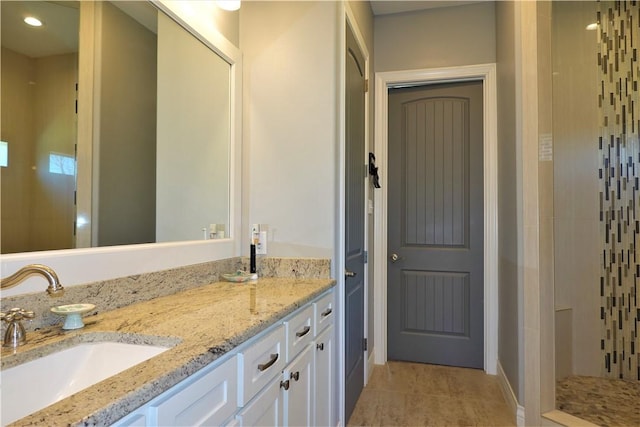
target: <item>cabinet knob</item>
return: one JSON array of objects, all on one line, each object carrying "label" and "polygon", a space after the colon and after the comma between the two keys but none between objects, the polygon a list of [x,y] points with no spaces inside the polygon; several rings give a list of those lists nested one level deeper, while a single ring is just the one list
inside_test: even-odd
[{"label": "cabinet knob", "polygon": [[318,350],[323,351],[324,349],[324,343],[318,343],[317,346],[316,346]]},{"label": "cabinet knob", "polygon": [[280,388],[284,388],[284,390],[288,390],[290,386],[290,381],[288,380],[284,381],[281,381],[280,384]]},{"label": "cabinet knob", "polygon": [[299,379],[299,375],[300,375],[299,371],[294,372],[296,373],[291,373],[290,376],[290,378],[296,381],[300,380]]}]

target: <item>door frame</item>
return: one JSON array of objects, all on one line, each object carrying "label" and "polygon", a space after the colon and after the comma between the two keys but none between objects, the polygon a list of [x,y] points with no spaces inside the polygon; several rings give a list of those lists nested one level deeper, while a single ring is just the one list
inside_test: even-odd
[{"label": "door frame", "polygon": [[374,294],[375,308],[378,314],[375,318],[374,331],[375,342],[374,355],[376,364],[385,364],[387,359],[387,253],[388,151],[388,90],[392,88],[432,84],[471,81],[483,81],[483,134],[484,196],[484,370],[487,374],[496,375],[498,355],[498,242],[497,121],[497,96],[496,63],[476,65],[399,71],[379,72],[375,74],[375,122],[374,141],[376,157],[380,173],[381,186],[380,199],[376,200],[374,215],[375,226],[374,247]]}]

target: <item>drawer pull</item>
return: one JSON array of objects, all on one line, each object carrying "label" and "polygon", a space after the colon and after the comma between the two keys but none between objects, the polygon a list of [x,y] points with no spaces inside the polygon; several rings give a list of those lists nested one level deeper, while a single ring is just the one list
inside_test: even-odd
[{"label": "drawer pull", "polygon": [[299,332],[296,332],[296,337],[300,338],[304,336],[310,332],[310,326],[305,326],[303,330]]},{"label": "drawer pull", "polygon": [[290,376],[290,378],[296,381],[300,380],[299,379],[299,375],[300,375],[299,371],[294,372],[296,373],[291,373]]},{"label": "drawer pull", "polygon": [[288,390],[290,386],[290,384],[289,380],[285,380],[287,381],[281,381],[280,384],[280,388],[284,388],[284,390]]},{"label": "drawer pull", "polygon": [[323,351],[324,349],[324,343],[318,343],[320,344],[316,344],[318,345],[316,346],[318,350]]},{"label": "drawer pull", "polygon": [[269,368],[270,367],[278,360],[279,354],[272,354],[270,355],[270,359],[267,363],[258,365],[258,369],[259,371],[263,371]]},{"label": "drawer pull", "polygon": [[330,308],[328,308],[323,312],[320,314],[322,315],[320,316],[325,317],[331,314],[332,313],[332,309]]}]

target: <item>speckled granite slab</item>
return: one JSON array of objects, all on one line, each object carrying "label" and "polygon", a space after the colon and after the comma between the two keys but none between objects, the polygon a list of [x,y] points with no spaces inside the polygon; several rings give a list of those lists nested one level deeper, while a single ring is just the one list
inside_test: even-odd
[{"label": "speckled granite slab", "polygon": [[333,286],[335,281],[328,279],[260,278],[255,285],[220,282],[189,289],[85,317],[85,328],[66,332],[58,325],[27,333],[28,342],[13,355],[11,349],[2,349],[2,369],[83,341],[115,341],[176,346],[163,353],[12,424],[26,426],[59,425],[109,425],[265,329]]},{"label": "speckled granite slab", "polygon": [[556,407],[565,412],[603,427],[624,426],[640,426],[640,381],[581,376],[570,376],[557,382],[556,387]]},{"label": "speckled granite slab", "polygon": [[[23,322],[26,331],[32,331],[61,323],[64,319],[50,312],[51,306],[81,303],[89,303],[97,306],[91,315],[145,301],[221,280],[221,274],[234,272],[239,269],[249,270],[249,258],[236,257],[227,259],[161,271],[67,287],[63,296],[52,298],[45,291],[0,299],[0,311],[4,312],[13,307],[18,307],[33,311],[36,315],[34,320]],[[259,277],[324,278],[330,278],[330,259],[282,258],[260,258],[257,263]]]}]

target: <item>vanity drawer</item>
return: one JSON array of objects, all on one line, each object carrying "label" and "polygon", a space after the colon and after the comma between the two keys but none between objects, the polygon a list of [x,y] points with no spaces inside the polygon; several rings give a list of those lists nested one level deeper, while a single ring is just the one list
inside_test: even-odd
[{"label": "vanity drawer", "polygon": [[331,323],[332,325],[335,314],[334,293],[335,292],[331,291],[313,304],[314,308],[315,316],[315,334],[318,334],[325,328]]},{"label": "vanity drawer", "polygon": [[239,383],[242,385],[238,394],[238,402],[239,406],[243,406],[248,402],[271,380],[281,373],[286,363],[286,343],[285,326],[281,324],[271,332],[243,351],[238,354],[239,361],[238,376]]},{"label": "vanity drawer", "polygon": [[293,360],[313,339],[315,335],[314,314],[313,307],[311,304],[302,309],[294,316],[285,323],[287,335],[287,362]]}]

